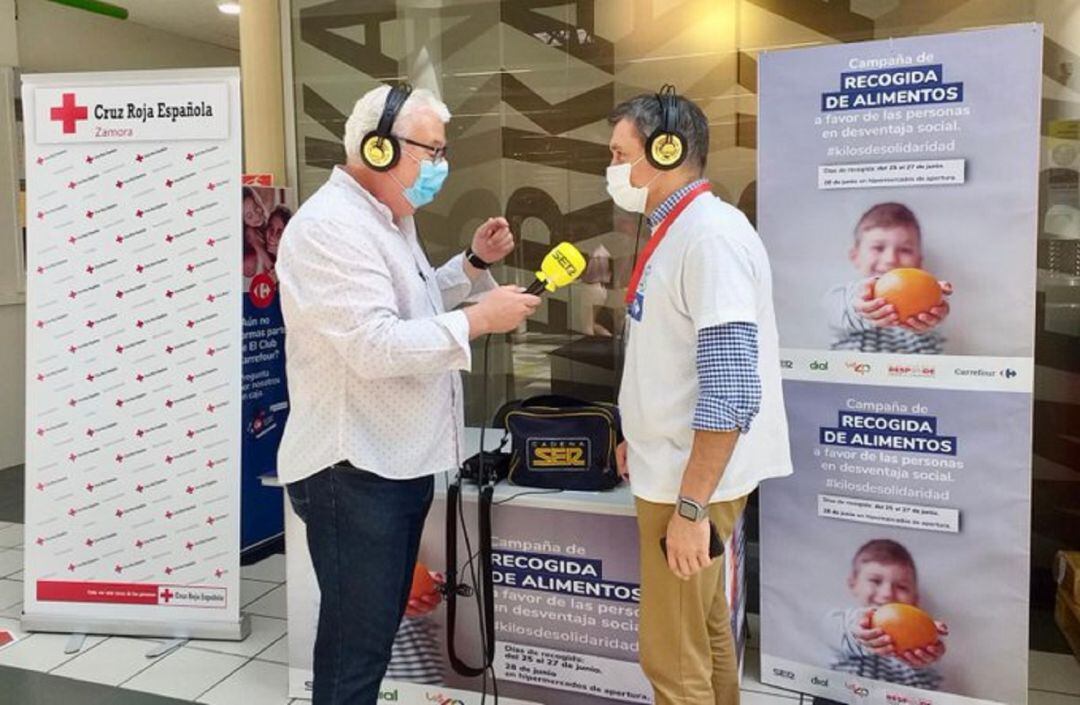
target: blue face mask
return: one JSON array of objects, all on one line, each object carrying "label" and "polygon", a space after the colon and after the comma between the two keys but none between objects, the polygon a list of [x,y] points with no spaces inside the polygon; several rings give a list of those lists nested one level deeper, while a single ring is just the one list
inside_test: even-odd
[{"label": "blue face mask", "polygon": [[449,166],[447,161],[443,159],[437,164],[430,160],[419,161],[420,167],[419,175],[413,185],[403,190],[404,196],[414,208],[419,208],[433,201],[448,175]]}]

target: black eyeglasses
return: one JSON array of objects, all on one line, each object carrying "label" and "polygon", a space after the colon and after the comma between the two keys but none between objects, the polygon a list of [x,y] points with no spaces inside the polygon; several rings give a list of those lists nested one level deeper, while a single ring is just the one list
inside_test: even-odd
[{"label": "black eyeglasses", "polygon": [[401,136],[396,136],[401,142],[424,149],[431,153],[433,160],[437,163],[445,159],[447,155],[447,146],[438,147],[420,142]]}]

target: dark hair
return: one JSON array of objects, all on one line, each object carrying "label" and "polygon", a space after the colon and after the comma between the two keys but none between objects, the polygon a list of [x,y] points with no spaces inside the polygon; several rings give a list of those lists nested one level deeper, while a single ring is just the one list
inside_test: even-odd
[{"label": "dark hair", "polygon": [[857,242],[862,233],[873,228],[904,227],[912,229],[915,233],[916,237],[921,240],[921,227],[914,213],[905,205],[893,202],[876,204],[862,215],[856,226],[854,233]]},{"label": "dark hair", "polygon": [[[690,100],[682,96],[675,96],[675,103],[678,113],[677,129],[686,139],[687,163],[694,164],[703,172],[706,166],[709,148],[709,130],[708,121],[700,107]],[[613,126],[625,119],[630,120],[636,128],[643,142],[661,125],[663,111],[656,93],[646,93],[634,97],[619,104],[608,116],[608,123]]]},{"label": "dark hair", "polygon": [[254,200],[257,198],[252,188],[248,186],[242,186],[242,199],[250,198]]},{"label": "dark hair", "polygon": [[900,565],[910,568],[913,575],[917,577],[915,562],[909,551],[902,545],[895,541],[887,539],[876,539],[866,543],[858,549],[852,561],[852,574],[858,573],[859,568],[866,563],[873,562],[885,565]]},{"label": "dark hair", "polygon": [[267,216],[267,224],[274,217],[281,219],[282,223],[286,224],[289,220],[292,214],[291,210],[287,207],[283,205],[277,205]]}]

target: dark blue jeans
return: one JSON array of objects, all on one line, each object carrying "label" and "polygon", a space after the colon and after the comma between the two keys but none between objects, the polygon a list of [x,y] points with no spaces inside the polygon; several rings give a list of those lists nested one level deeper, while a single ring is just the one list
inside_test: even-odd
[{"label": "dark blue jeans", "polygon": [[423,526],[433,498],[433,478],[399,481],[388,480],[342,463],[287,486],[292,507],[306,526],[307,543],[321,594],[319,617],[314,653],[313,705],[374,705],[391,656],[392,645],[406,607]]}]

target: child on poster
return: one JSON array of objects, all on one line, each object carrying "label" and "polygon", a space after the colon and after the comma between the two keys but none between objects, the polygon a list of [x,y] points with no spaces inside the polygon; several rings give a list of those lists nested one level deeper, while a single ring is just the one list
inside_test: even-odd
[{"label": "child on poster", "polygon": [[[909,208],[899,203],[880,203],[869,209],[859,220],[854,232],[855,241],[848,256],[861,278],[835,287],[826,296],[827,321],[834,336],[832,350],[855,350],[863,352],[941,354],[945,340],[937,329],[949,314],[949,304],[945,301],[928,311],[901,322],[894,307],[883,299],[874,296],[874,285],[879,277],[897,268],[921,268],[923,263],[922,232],[917,218]],[[945,297],[952,293],[952,284],[943,280],[940,284]]]},{"label": "child on poster", "polygon": [[913,557],[903,545],[889,539],[875,539],[861,546],[854,556],[847,587],[858,606],[830,611],[826,618],[826,640],[833,652],[829,669],[892,683],[936,691],[941,686],[942,678],[932,667],[945,654],[945,646],[940,638],[948,634],[948,627],[942,622],[935,622],[939,636],[938,641],[924,648],[897,653],[891,637],[872,624],[874,611],[891,603],[918,606],[920,600],[917,571]]}]

